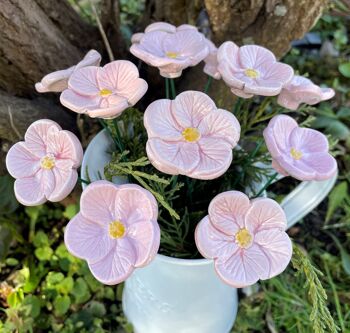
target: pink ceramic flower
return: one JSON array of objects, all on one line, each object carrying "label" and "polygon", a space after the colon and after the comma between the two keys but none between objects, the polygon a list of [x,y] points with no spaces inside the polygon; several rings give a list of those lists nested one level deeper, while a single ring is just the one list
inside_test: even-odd
[{"label": "pink ceramic flower", "polygon": [[322,101],[327,100],[331,98],[335,95],[335,91],[330,88],[322,88],[314,84],[311,80],[301,76],[294,76],[292,81],[284,87],[278,97],[277,102],[282,106],[289,109],[294,110],[298,108],[301,103],[305,103],[311,105],[317,104]]},{"label": "pink ceramic flower", "polygon": [[75,71],[68,80],[68,89],[64,90],[60,97],[61,103],[68,108],[78,113],[85,113],[92,117],[96,117],[108,119],[117,117],[127,108],[136,104],[147,91],[148,86],[145,80],[139,78],[139,73],[137,67],[129,61],[119,60],[106,64],[103,68],[94,66],[85,67]]},{"label": "pink ceramic flower", "polygon": [[337,164],[335,159],[328,153],[328,141],[325,135],[313,129],[304,128],[300,128],[295,120],[288,116],[284,115],[279,115],[272,118],[264,132],[265,141],[272,158],[272,166],[280,173],[284,175],[290,175],[299,180],[324,180],[333,177],[337,171]]},{"label": "pink ceramic flower", "polygon": [[57,71],[49,74],[42,78],[41,82],[36,83],[35,86],[36,90],[41,93],[50,92],[61,92],[68,87],[68,80],[69,78],[75,70],[88,66],[98,66],[101,60],[101,56],[98,52],[94,50],[90,50],[85,56],[78,64],[67,69]]},{"label": "pink ceramic flower", "polygon": [[144,33],[136,33],[132,35],[131,40],[132,43],[139,43],[145,33],[154,31],[161,31],[165,32],[170,33],[172,34],[182,30],[192,29],[196,31],[198,31],[198,30],[195,26],[187,24],[184,24],[177,27],[171,24],[164,22],[156,22],[147,26]]},{"label": "pink ceramic flower", "polygon": [[209,52],[208,56],[204,59],[205,65],[203,71],[208,75],[213,77],[213,78],[217,80],[221,79],[221,75],[218,69],[217,52],[218,50],[214,44],[208,39],[206,39],[208,47],[209,47]]},{"label": "pink ceramic flower", "polygon": [[247,45],[239,47],[232,42],[225,42],[219,47],[217,56],[218,62],[218,69],[222,76],[224,81],[231,89],[234,94],[244,98],[249,98],[255,95],[271,96],[278,95],[281,91],[282,87],[291,81],[293,76],[293,69],[288,65],[278,62],[272,52],[260,46],[252,45]]},{"label": "pink ceramic flower", "polygon": [[30,125],[25,135],[25,141],[17,143],[11,147],[6,158],[7,171],[16,179],[14,187],[16,197],[21,204],[28,206],[33,206],[42,204],[48,200],[53,202],[57,202],[63,199],[71,192],[75,185],[77,180],[77,169],[81,163],[83,155],[83,151],[80,143],[78,139],[73,133],[61,129],[59,125],[53,121],[49,120],[39,120]]},{"label": "pink ceramic flower", "polygon": [[197,226],[195,233],[195,239],[198,250],[205,258],[214,259],[214,267],[219,277],[226,283],[236,288],[242,288],[256,283],[259,279],[264,280],[274,277],[284,271],[290,261],[292,254],[292,246],[291,241],[285,231],[287,225],[284,211],[275,201],[265,198],[260,198],[250,201],[246,195],[237,191],[229,191],[217,195],[211,202],[209,206],[209,215],[203,218]]},{"label": "pink ceramic flower", "polygon": [[222,175],[230,166],[232,159],[232,150],[238,142],[240,134],[240,126],[236,118],[229,112],[221,109],[217,109],[214,102],[204,93],[193,91],[187,91],[178,95],[175,100],[158,100],[149,105],[144,114],[144,122],[148,135],[148,139],[146,147],[148,157],[153,165],[162,172],[174,175],[180,174],[199,179],[213,179]]},{"label": "pink ceramic flower", "polygon": [[129,184],[117,186],[107,181],[96,181],[91,184],[83,191],[80,202],[80,211],[67,225],[64,236],[67,249],[75,256],[87,261],[90,269],[95,278],[104,284],[113,285],[125,281],[135,268],[147,265],[155,256],[158,250],[160,242],[160,230],[157,222],[158,210],[157,203],[153,195],[148,191],[137,185]]},{"label": "pink ceramic flower", "polygon": [[[207,56],[209,52],[205,37],[194,28],[188,28],[187,24],[184,28],[177,28],[165,23],[158,23],[156,27],[149,29],[149,31],[142,35],[139,34],[131,40],[134,42],[130,49],[131,53],[151,66],[158,67],[162,76],[169,78],[175,78],[181,76],[182,70],[190,66],[195,66]],[[172,26],[176,30],[170,32]]]}]

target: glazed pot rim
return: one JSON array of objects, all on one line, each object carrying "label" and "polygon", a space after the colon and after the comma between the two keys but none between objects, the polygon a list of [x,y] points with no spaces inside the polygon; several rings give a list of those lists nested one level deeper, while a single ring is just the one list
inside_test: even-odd
[{"label": "glazed pot rim", "polygon": [[165,263],[182,266],[202,266],[210,264],[213,262],[213,259],[207,259],[203,258],[193,259],[177,258],[168,256],[161,254],[158,253],[156,256],[157,260],[161,261]]}]

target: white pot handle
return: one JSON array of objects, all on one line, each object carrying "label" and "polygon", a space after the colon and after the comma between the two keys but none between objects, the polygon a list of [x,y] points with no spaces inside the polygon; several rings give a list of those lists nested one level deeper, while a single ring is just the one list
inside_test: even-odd
[{"label": "white pot handle", "polygon": [[305,181],[300,184],[289,194],[282,200],[281,205],[286,213],[287,219],[287,228],[291,227],[313,210],[318,204],[325,199],[333,187],[337,179],[337,174],[330,179],[323,181]]}]

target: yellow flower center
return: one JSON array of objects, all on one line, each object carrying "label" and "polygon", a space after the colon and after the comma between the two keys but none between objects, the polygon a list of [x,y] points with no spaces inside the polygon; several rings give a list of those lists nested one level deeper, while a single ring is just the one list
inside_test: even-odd
[{"label": "yellow flower center", "polygon": [[106,97],[112,94],[112,91],[108,89],[101,89],[99,93],[101,95],[99,96]]},{"label": "yellow flower center", "polygon": [[109,224],[109,234],[111,238],[116,238],[114,239],[122,238],[125,234],[125,229],[126,229],[124,225],[121,221],[117,220],[112,222]]},{"label": "yellow flower center", "polygon": [[250,246],[252,242],[253,237],[252,236],[246,228],[243,228],[238,231],[235,236],[235,240],[239,247],[244,248],[246,248]]},{"label": "yellow flower center", "polygon": [[298,160],[300,160],[301,159],[303,155],[301,151],[296,150],[295,148],[291,148],[290,152],[290,156],[291,155],[293,159]]},{"label": "yellow flower center", "polygon": [[41,168],[48,170],[51,170],[55,165],[55,157],[50,155],[45,155],[47,156],[42,157],[41,162],[40,160]]},{"label": "yellow flower center", "polygon": [[254,79],[259,77],[259,72],[253,69],[249,68],[245,70],[245,75],[249,77]]},{"label": "yellow flower center", "polygon": [[189,127],[189,128],[184,129],[182,133],[183,138],[188,142],[194,142],[198,141],[201,135],[197,128],[193,128]]},{"label": "yellow flower center", "polygon": [[179,56],[179,53],[175,52],[166,52],[166,56],[169,58],[175,59],[176,58]]}]

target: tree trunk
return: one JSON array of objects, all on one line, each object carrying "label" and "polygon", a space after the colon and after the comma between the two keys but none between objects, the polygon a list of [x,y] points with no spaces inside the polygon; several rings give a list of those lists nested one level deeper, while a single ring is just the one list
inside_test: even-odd
[{"label": "tree trunk", "polygon": [[226,40],[232,40],[239,44],[255,44],[262,45],[273,51],[277,57],[281,57],[289,50],[291,41],[302,38],[305,33],[309,31],[319,18],[327,2],[326,0],[241,0],[232,1],[204,0],[207,11],[214,40],[218,45]]},{"label": "tree trunk", "polygon": [[78,62],[83,55],[82,47],[83,43],[89,47],[93,35],[97,33],[89,25],[85,24],[65,0],[52,1],[38,0],[1,0],[0,6],[0,88],[8,92],[18,95],[28,95],[34,92],[33,85],[49,72],[69,67]]},{"label": "tree trunk", "polygon": [[[268,48],[280,59],[290,48],[291,41],[302,38],[305,33],[309,31],[316,22],[327,4],[327,0],[206,0],[202,1],[178,0],[147,0],[144,16],[140,22],[139,31],[143,30],[149,23],[157,21],[166,21],[176,25],[187,23],[195,24],[218,46],[225,41],[230,40],[240,45],[247,44],[257,44]],[[202,69],[204,65],[200,65],[185,71],[178,85],[180,91],[191,89],[196,90],[203,90],[207,78]],[[215,80],[209,93],[219,106],[227,109],[231,107],[235,98],[223,82]]]},{"label": "tree trunk", "polygon": [[[283,56],[290,48],[290,42],[301,37],[308,32],[320,16],[327,3],[327,0],[208,0],[201,1],[178,0],[148,0],[146,4],[146,10],[141,24],[143,28],[152,21],[166,21],[176,25],[186,23],[195,24],[205,29],[209,24],[210,28],[209,37],[218,45],[227,40],[231,40],[239,44],[257,44],[267,47],[279,57]],[[203,11],[207,14],[208,23],[204,18]]]},{"label": "tree trunk", "polygon": [[[8,92],[18,95],[30,95],[34,93],[33,85],[45,75],[53,71],[69,67],[77,63],[89,49],[94,48],[100,51],[104,48],[98,29],[84,21],[66,0],[0,0],[0,88]],[[109,35],[112,47],[117,56],[123,52],[124,48],[119,30],[119,13],[118,0],[104,0],[101,5],[101,19]]]}]

